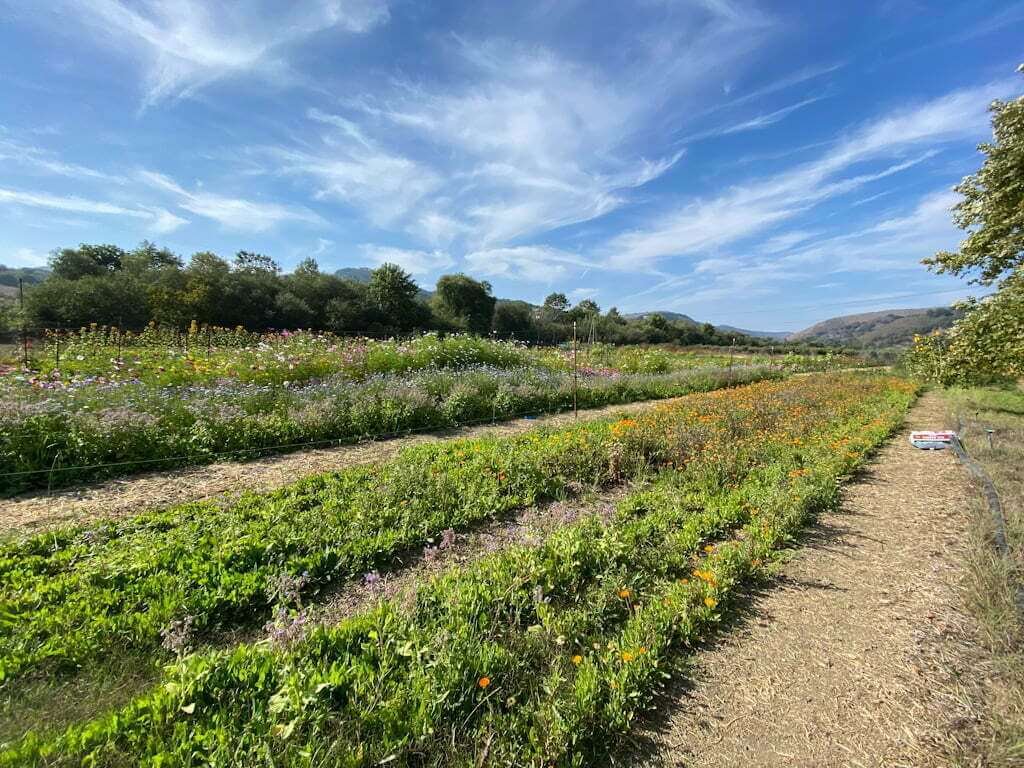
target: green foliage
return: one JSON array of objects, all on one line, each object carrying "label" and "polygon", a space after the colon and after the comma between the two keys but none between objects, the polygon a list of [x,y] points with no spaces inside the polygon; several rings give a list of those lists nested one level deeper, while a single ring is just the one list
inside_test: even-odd
[{"label": "green foliage", "polygon": [[433,308],[438,317],[451,323],[457,328],[479,334],[485,334],[490,330],[496,301],[491,292],[490,283],[477,281],[463,274],[443,275],[438,281],[432,301]]},{"label": "green foliage", "polygon": [[912,373],[927,380],[945,384],[959,384],[1017,380],[1024,376],[1024,271],[1006,277],[995,294],[980,300],[973,299],[963,304],[964,316],[947,333],[916,337],[914,346],[907,354],[905,364]]},{"label": "green foliage", "polygon": [[520,301],[498,301],[495,306],[492,325],[494,333],[500,338],[509,338],[530,341],[534,332],[533,309],[528,303]]},{"label": "green foliage", "polygon": [[669,449],[664,431],[627,444],[625,453],[609,423],[597,422],[570,429],[511,438],[452,442],[408,449],[391,462],[313,477],[274,493],[248,496],[224,509],[213,503],[190,504],[88,529],[46,534],[0,550],[3,631],[0,635],[0,681],[36,664],[74,665],[94,657],[115,641],[133,646],[154,645],[161,629],[187,615],[198,629],[267,607],[265,597],[270,579],[277,573],[305,574],[317,586],[382,565],[390,556],[452,527],[456,528],[567,492],[573,484],[605,485],[662,460]]},{"label": "green foliage", "polygon": [[368,294],[373,306],[386,320],[389,325],[404,329],[416,327],[424,311],[417,301],[418,288],[410,275],[395,264],[385,264],[372,272],[368,288]]},{"label": "green foliage", "polygon": [[920,376],[943,383],[981,383],[1000,380],[1015,380],[1024,375],[1024,182],[1024,96],[1009,102],[995,101],[992,106],[994,142],[980,147],[986,158],[981,170],[965,179],[956,189],[964,196],[954,209],[954,221],[969,233],[957,253],[942,252],[924,262],[933,270],[958,275],[975,275],[975,282],[990,284],[1000,281],[996,293],[982,300],[971,299],[962,306],[965,315],[944,335],[918,338],[906,359],[907,367]]},{"label": "green foliage", "polygon": [[979,148],[986,156],[982,168],[962,181],[955,189],[964,197],[954,208],[954,222],[969,233],[957,252],[941,252],[924,262],[939,273],[948,272],[957,276],[977,273],[977,280],[988,285],[1024,265],[1024,124],[1024,96],[1011,101],[994,101],[991,107],[994,142],[982,144]]},{"label": "green foliage", "polygon": [[[262,643],[186,657],[170,670],[162,684],[117,713],[74,728],[52,740],[30,735],[0,758],[3,765],[250,764],[370,766],[383,763],[449,765],[591,765],[642,710],[672,667],[678,647],[696,643],[720,618],[739,582],[760,572],[775,548],[789,540],[810,515],[837,503],[837,482],[900,423],[913,389],[894,380],[836,377],[761,385],[684,402],[641,421],[628,420],[563,432],[567,451],[587,434],[585,454],[609,442],[619,455],[633,456],[643,445],[680,469],[665,468],[656,482],[627,496],[608,525],[592,517],[558,531],[538,546],[517,546],[422,585],[410,610],[391,600],[333,627],[316,627],[301,640],[283,647]],[[80,542],[68,531],[40,550],[31,579],[43,584],[42,572],[74,570]],[[542,451],[557,434],[535,437]]]},{"label": "green foliage", "polygon": [[[19,473],[0,478],[0,492],[59,485],[146,469],[209,461],[224,452],[251,452],[330,440],[346,440],[564,409],[573,403],[573,378],[567,370],[553,371],[521,346],[471,337],[426,335],[410,342],[342,341],[335,337],[301,334],[266,337],[255,347],[247,332],[197,329],[169,348],[161,330],[155,327],[124,341],[119,362],[114,344],[121,335],[104,327],[88,330],[46,347],[44,375],[31,379],[11,373],[0,378],[0,459],[7,472]],[[752,366],[730,372],[712,368],[657,375],[590,372],[578,381],[577,400],[581,408],[667,397],[733,383],[780,375],[776,369]],[[60,370],[54,369],[58,351],[63,355]],[[237,342],[242,348],[221,347]]]}]

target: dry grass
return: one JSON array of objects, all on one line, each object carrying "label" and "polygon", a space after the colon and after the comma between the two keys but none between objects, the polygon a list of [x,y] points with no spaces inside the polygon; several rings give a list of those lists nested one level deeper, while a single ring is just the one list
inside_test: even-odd
[{"label": "dry grass", "polygon": [[[1024,585],[1024,391],[976,389],[950,391],[950,401],[965,447],[985,469],[996,486],[1003,507],[1009,556],[1001,556],[994,547],[995,522],[980,492],[973,495],[969,501],[972,522],[969,533],[965,571],[961,584],[961,596],[976,624],[978,644],[973,650],[980,666],[981,694],[985,703],[973,733],[970,748],[951,755],[957,764],[1003,766],[1024,765],[1024,620],[1019,603]],[[990,448],[987,430],[992,430],[992,444]]]}]

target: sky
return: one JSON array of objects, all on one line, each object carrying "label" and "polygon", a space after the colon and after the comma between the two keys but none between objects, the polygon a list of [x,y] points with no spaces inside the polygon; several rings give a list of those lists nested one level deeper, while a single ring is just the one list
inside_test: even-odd
[{"label": "sky", "polygon": [[429,289],[441,274],[460,271],[491,283],[497,296],[539,302],[553,290],[627,312],[666,310],[749,329],[791,331],[832,316],[897,307],[945,305],[973,291],[964,281],[927,272],[920,260],[963,239],[951,221],[955,185],[982,163],[976,145],[991,138],[988,104],[1024,93],[1024,2],[885,0],[843,3],[712,0],[411,2],[407,0],[0,0],[0,264],[43,265],[53,249],[103,241],[129,248],[147,239],[184,256],[207,249],[229,258],[240,249],[270,254],[285,270],[312,256],[323,270],[396,262]]}]

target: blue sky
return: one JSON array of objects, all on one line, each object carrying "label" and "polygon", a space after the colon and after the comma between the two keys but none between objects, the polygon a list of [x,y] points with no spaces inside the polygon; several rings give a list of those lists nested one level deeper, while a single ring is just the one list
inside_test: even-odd
[{"label": "blue sky", "polygon": [[54,247],[109,241],[129,247],[146,238],[179,252],[257,250],[288,268],[310,255],[325,269],[399,262],[428,288],[441,273],[460,271],[491,281],[498,296],[539,301],[553,289],[627,311],[662,309],[749,328],[792,331],[829,316],[893,307],[943,305],[967,293],[960,281],[928,274],[919,259],[960,242],[949,216],[953,186],[981,162],[975,146],[990,136],[988,102],[1022,93],[1024,78],[1014,71],[1024,58],[1024,2],[948,2],[778,3],[702,0],[416,3],[399,0],[133,0],[0,0],[0,264],[39,265]]}]

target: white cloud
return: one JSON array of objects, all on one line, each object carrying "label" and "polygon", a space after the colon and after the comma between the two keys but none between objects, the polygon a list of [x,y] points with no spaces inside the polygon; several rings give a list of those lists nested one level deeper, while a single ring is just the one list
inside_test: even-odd
[{"label": "white cloud", "polygon": [[691,142],[708,138],[765,129],[781,121],[791,114],[809,105],[819,101],[824,97],[812,97],[765,114],[760,115],[735,123],[699,132],[677,140],[681,142]]},{"label": "white cloud", "polygon": [[207,84],[228,75],[253,71],[270,74],[286,68],[283,49],[318,32],[333,28],[352,33],[363,33],[388,19],[388,9],[384,0],[313,0],[297,3],[264,3],[247,0],[230,3],[219,3],[208,0],[143,0],[134,4],[121,0],[78,0],[64,3],[66,10],[84,20],[96,35],[117,48],[131,47],[144,61],[146,86],[145,105],[151,105],[167,98],[186,95]]},{"label": "white cloud", "polygon": [[581,287],[569,291],[568,296],[573,302],[578,302],[587,299],[592,299],[597,296],[600,292],[599,288],[587,287]]},{"label": "white cloud", "polygon": [[800,243],[816,236],[816,232],[801,230],[793,230],[770,238],[763,243],[758,247],[758,251],[762,253],[769,254],[777,253],[788,250]]},{"label": "white cloud", "polygon": [[[288,206],[275,203],[266,203],[224,196],[202,191],[190,192],[165,175],[150,171],[139,171],[139,178],[153,187],[170,193],[178,198],[179,207],[202,217],[211,219],[230,229],[258,232],[266,231],[284,222],[292,221],[320,225],[324,223],[322,218],[309,209],[299,206]],[[171,219],[166,219],[166,224],[172,224]]]},{"label": "white cloud", "polygon": [[413,275],[424,275],[450,267],[455,263],[450,255],[442,251],[434,251],[430,252],[369,244],[359,246],[364,255],[376,264],[393,263],[398,265]]},{"label": "white cloud", "polygon": [[985,135],[988,125],[987,104],[994,98],[1014,91],[1018,83],[1008,81],[957,91],[921,105],[899,109],[856,130],[816,160],[768,178],[733,187],[715,198],[688,202],[653,219],[647,226],[612,237],[605,247],[605,262],[612,267],[653,270],[658,262],[669,257],[693,255],[726,246],[766,230],[822,202],[908,168],[935,155],[935,150],[871,173],[842,177],[842,173],[859,163],[896,156],[921,145],[937,145],[945,141]]},{"label": "white cloud", "polygon": [[5,202],[16,205],[75,213],[122,216],[148,221],[151,232],[158,234],[165,234],[188,222],[161,208],[155,207],[128,208],[115,204],[73,196],[62,196],[45,193],[20,191],[0,188],[0,203]]},{"label": "white cloud", "polygon": [[[772,25],[755,9],[719,2],[643,6],[620,41],[625,58],[612,65],[570,56],[547,47],[501,39],[480,40],[451,36],[447,41],[452,64],[443,81],[398,81],[347,101],[344,116],[310,111],[309,118],[335,130],[323,151],[277,150],[284,169],[317,178],[321,195],[350,203],[377,225],[396,226],[426,244],[448,247],[456,240],[469,250],[496,248],[544,232],[598,218],[622,206],[638,189],[673,169],[684,155],[680,149],[652,154],[649,131],[664,135],[660,124],[688,119],[692,105],[708,87],[708,78],[738,65]],[[415,147],[417,162],[409,159],[409,147]]]},{"label": "white cloud", "polygon": [[50,152],[44,149],[8,138],[0,138],[0,160],[15,163],[47,173],[77,179],[91,180],[123,185],[128,182],[124,176],[103,172],[86,166],[61,161]]},{"label": "white cloud", "polygon": [[832,272],[910,271],[921,271],[920,261],[939,250],[953,248],[964,234],[953,225],[950,209],[960,198],[956,193],[943,188],[923,196],[907,214],[886,219],[871,227],[805,244],[784,256],[782,261],[794,265],[816,265],[816,269],[826,269]]},{"label": "white cloud", "polygon": [[0,264],[11,267],[42,266],[47,263],[47,258],[46,254],[34,249],[22,247],[8,253],[0,259]]},{"label": "white cloud", "polygon": [[580,272],[580,268],[591,268],[593,264],[579,255],[548,246],[517,246],[474,251],[465,256],[466,263],[471,273],[494,277],[502,277],[546,284],[565,280],[571,276]]}]

